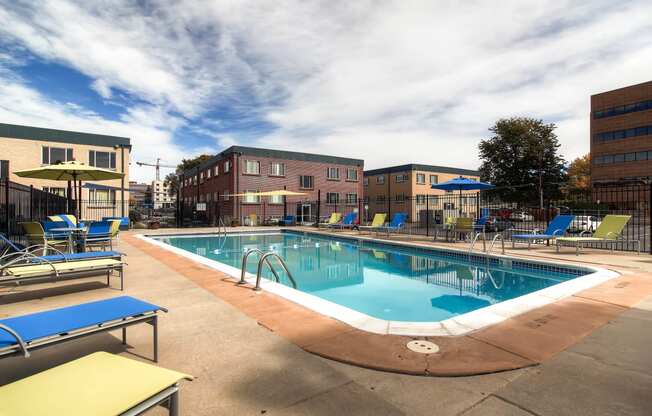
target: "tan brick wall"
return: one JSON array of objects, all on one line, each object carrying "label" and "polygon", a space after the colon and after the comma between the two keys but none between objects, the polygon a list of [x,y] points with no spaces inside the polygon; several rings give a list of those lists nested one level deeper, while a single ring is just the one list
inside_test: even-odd
[{"label": "tan brick wall", "polygon": [[[0,137],[0,160],[9,160],[10,180],[27,186],[32,185],[39,190],[45,187],[52,187],[67,188],[67,182],[25,178],[19,177],[12,172],[20,170],[30,169],[42,166],[42,148],[45,146],[67,148],[73,148],[73,158],[78,161],[87,164],[89,163],[89,151],[91,150],[116,153],[116,171],[121,171],[121,149],[115,149],[111,146],[97,146],[44,141]],[[125,160],[124,164],[125,168],[125,200],[128,205],[129,197],[129,159],[130,155],[129,148],[124,148]],[[116,199],[120,200],[121,196],[119,189],[121,185],[121,180],[111,180],[98,182],[83,182],[87,183],[94,183],[117,188]],[[82,187],[82,200],[87,200],[89,196],[89,190]],[[124,212],[128,214],[128,206]]]}]

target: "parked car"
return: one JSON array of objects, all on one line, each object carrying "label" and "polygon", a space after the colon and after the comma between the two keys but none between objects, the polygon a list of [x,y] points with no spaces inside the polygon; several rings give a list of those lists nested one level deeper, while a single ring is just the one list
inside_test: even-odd
[{"label": "parked car", "polygon": [[591,232],[595,231],[601,222],[601,218],[595,216],[591,216],[586,215],[582,216],[576,216],[571,225],[569,229],[569,233],[580,233],[583,231],[587,231]]},{"label": "parked car", "polygon": [[533,221],[534,217],[530,214],[526,212],[520,211],[516,212],[513,212],[510,216],[509,218],[513,221],[523,222],[528,221]]},{"label": "parked car", "polygon": [[490,217],[487,221],[485,227],[485,232],[501,232],[514,227],[512,222],[506,219],[499,217]]}]

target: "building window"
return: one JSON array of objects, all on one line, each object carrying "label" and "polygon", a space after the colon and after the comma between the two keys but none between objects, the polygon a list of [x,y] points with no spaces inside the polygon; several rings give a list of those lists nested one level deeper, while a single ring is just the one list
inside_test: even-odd
[{"label": "building window", "polygon": [[426,195],[416,195],[416,204],[425,204],[426,200]]},{"label": "building window", "polygon": [[270,175],[273,176],[285,176],[285,165],[284,163],[272,162],[270,165]]},{"label": "building window", "polygon": [[652,160],[652,150],[648,151],[631,152],[624,154],[616,154],[595,156],[593,159],[593,164],[597,165],[604,164],[608,164],[628,162],[641,161]]},{"label": "building window", "polygon": [[386,200],[386,197],[383,195],[380,195],[376,196],[376,203],[379,204],[384,204]]},{"label": "building window", "polygon": [[348,168],[347,171],[347,175],[346,180],[349,181],[358,181],[358,170],[354,168]]},{"label": "building window", "polygon": [[431,185],[438,184],[438,175],[430,175],[429,177]]},{"label": "building window", "polygon": [[231,161],[228,160],[224,162],[224,173],[229,173],[231,169]]},{"label": "building window", "polygon": [[48,192],[52,194],[64,197],[66,196],[67,192],[66,188],[62,187],[42,187],[43,191]]},{"label": "building window", "polygon": [[349,205],[356,205],[357,203],[357,194],[355,193],[347,193],[346,196],[346,204]]},{"label": "building window", "polygon": [[395,197],[395,202],[398,203],[403,203],[405,202],[406,196],[403,194],[396,194]]},{"label": "building window", "polygon": [[376,183],[379,184],[384,184],[385,182],[385,176],[383,175],[381,175],[376,177]]},{"label": "building window", "polygon": [[623,130],[619,130],[599,133],[594,134],[594,141],[601,142],[641,136],[652,134],[652,126],[640,126],[640,127]]},{"label": "building window", "polygon": [[229,201],[230,199],[230,195],[228,190],[225,190],[223,194],[223,200],[225,201]]},{"label": "building window", "polygon": [[73,161],[73,148],[59,148],[55,147],[43,146],[42,149],[42,164],[46,165],[59,163],[64,162]]},{"label": "building window", "polygon": [[364,178],[363,181],[363,186],[367,187],[369,184],[369,178]]},{"label": "building window", "polygon": [[330,167],[328,168],[327,169],[327,179],[332,180],[339,180],[340,176],[339,175],[339,168],[334,167]]},{"label": "building window", "polygon": [[416,183],[419,184],[425,184],[425,174],[421,173],[417,173],[416,176]]},{"label": "building window", "polygon": [[111,152],[95,151],[91,150],[89,153],[89,165],[92,166],[107,169],[116,169],[116,152]]},{"label": "building window", "polygon": [[269,203],[272,204],[283,204],[283,196],[279,195],[273,195],[269,197]]},{"label": "building window", "polygon": [[313,189],[314,185],[314,177],[312,176],[303,175],[299,176],[299,185],[301,189]]},{"label": "building window", "polygon": [[97,189],[89,189],[89,197],[91,204],[96,205],[114,205],[116,200],[116,194],[115,190]]},{"label": "building window", "polygon": [[215,165],[214,168],[214,176],[218,176],[219,174],[219,165]]},{"label": "building window", "polygon": [[326,203],[329,204],[335,204],[339,203],[339,193],[335,193],[329,192],[326,195]]},{"label": "building window", "polygon": [[594,118],[597,119],[616,116],[633,112],[644,111],[648,109],[652,109],[652,100],[648,100],[621,106],[611,107],[600,110],[594,112]]},{"label": "building window", "polygon": [[200,172],[199,178],[199,182],[200,184],[204,182],[204,172]]},{"label": "building window", "polygon": [[406,174],[400,174],[395,176],[395,181],[396,183],[400,183],[404,182],[408,180],[408,175]]},{"label": "building window", "polygon": [[209,168],[209,169],[206,170],[206,175],[207,179],[211,178],[212,171],[213,170]]},{"label": "building window", "polygon": [[243,203],[248,204],[259,204],[260,202],[260,196],[256,194],[260,191],[254,190],[245,190],[243,198]]},{"label": "building window", "polygon": [[245,160],[245,168],[244,173],[247,174],[257,175],[260,174],[260,161]]}]

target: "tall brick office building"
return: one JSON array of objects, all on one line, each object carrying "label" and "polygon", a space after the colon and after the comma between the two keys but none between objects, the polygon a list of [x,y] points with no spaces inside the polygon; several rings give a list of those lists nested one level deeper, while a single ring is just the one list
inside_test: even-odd
[{"label": "tall brick office building", "polygon": [[652,179],[652,81],[597,94],[591,96],[591,123],[590,121],[592,166],[591,173],[591,182],[595,186],[617,182],[627,182],[634,183]]},{"label": "tall brick office building", "polygon": [[[197,167],[183,173],[181,180],[181,198],[185,207],[196,207],[198,203],[205,203],[209,210],[219,204],[220,214],[227,222],[235,218],[243,223],[249,214],[255,213],[259,216],[280,216],[285,209],[288,214],[296,215],[299,222],[314,222],[317,214],[316,202],[319,196],[323,204],[337,206],[339,211],[349,211],[357,208],[363,193],[362,180],[364,165],[363,160],[296,152],[238,146],[232,146]],[[278,190],[282,189],[304,193],[305,195],[287,198],[292,204],[284,206],[283,197],[264,197],[249,195],[234,197],[234,195]],[[210,212],[210,217],[216,213]]]}]

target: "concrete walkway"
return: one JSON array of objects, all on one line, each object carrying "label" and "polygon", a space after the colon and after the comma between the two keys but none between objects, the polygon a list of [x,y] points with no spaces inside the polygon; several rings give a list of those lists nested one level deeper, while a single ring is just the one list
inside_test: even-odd
[{"label": "concrete walkway", "polygon": [[[401,375],[363,369],[323,359],[306,352],[265,328],[230,305],[163,264],[123,241],[118,248],[127,253],[126,293],[170,308],[170,313],[161,317],[160,326],[160,365],[193,374],[198,379],[182,384],[182,410],[184,415],[306,415],[461,415],[577,415],[650,414],[648,400],[652,385],[652,361],[648,353],[652,335],[648,329],[652,319],[652,299],[648,299],[563,353],[535,368],[473,377],[441,378]],[[36,352],[28,359],[17,357],[0,360],[0,385],[13,381],[95,351],[104,350],[143,360],[151,356],[151,329],[145,325],[129,329],[129,347],[124,349],[117,334],[101,334],[79,341]],[[0,289],[0,317],[15,315],[124,294],[102,286],[101,279]],[[151,415],[166,414],[160,408]],[[201,274],[201,266],[194,271]]]}]

